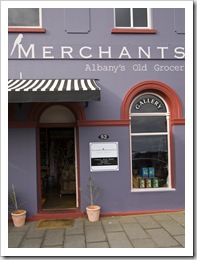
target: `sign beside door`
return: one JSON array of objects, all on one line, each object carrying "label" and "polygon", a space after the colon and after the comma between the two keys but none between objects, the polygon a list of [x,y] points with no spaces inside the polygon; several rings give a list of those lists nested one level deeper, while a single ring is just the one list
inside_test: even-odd
[{"label": "sign beside door", "polygon": [[90,171],[118,171],[119,169],[119,155],[118,142],[92,142],[94,143],[90,143]]}]

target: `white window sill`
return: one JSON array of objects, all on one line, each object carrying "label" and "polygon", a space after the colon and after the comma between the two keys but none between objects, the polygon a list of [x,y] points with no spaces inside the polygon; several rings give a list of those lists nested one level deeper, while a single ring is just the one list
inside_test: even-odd
[{"label": "white window sill", "polygon": [[159,192],[163,191],[161,192],[172,191],[176,191],[176,189],[174,188],[143,188],[137,189],[139,188],[135,188],[131,189],[132,194],[134,192]]}]

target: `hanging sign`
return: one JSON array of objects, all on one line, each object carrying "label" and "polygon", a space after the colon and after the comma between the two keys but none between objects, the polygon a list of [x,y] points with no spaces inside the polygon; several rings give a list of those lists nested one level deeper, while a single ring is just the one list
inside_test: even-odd
[{"label": "hanging sign", "polygon": [[119,159],[118,142],[93,142],[95,143],[90,143],[90,171],[118,171],[119,169]]}]

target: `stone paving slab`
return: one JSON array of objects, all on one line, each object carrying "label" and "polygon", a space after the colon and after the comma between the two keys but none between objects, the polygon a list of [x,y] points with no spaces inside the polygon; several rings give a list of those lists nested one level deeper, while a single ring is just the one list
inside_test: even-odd
[{"label": "stone paving slab", "polygon": [[83,220],[79,219],[78,219],[74,221],[74,226],[70,227],[69,227],[65,229],[66,235],[81,235],[79,234],[83,235],[84,233],[84,229]]},{"label": "stone paving slab", "polygon": [[131,243],[124,232],[114,232],[110,233],[107,233],[107,238],[109,242],[110,247],[113,248],[131,248],[133,247]]},{"label": "stone paving slab", "polygon": [[28,230],[26,236],[26,238],[42,238],[44,235],[46,231],[45,229],[36,229],[37,224],[38,224],[37,222],[33,222],[29,229]]},{"label": "stone paving slab", "polygon": [[110,232],[123,231],[123,229],[118,220],[119,219],[103,219],[102,222],[105,232]]},{"label": "stone paving slab", "polygon": [[85,229],[86,240],[87,244],[89,242],[93,242],[106,241],[106,237],[104,232],[102,226],[86,226]]},{"label": "stone paving slab", "polygon": [[20,247],[21,248],[40,248],[42,244],[43,238],[32,238],[28,239],[24,239],[21,244]]},{"label": "stone paving slab", "polygon": [[183,213],[170,213],[170,217],[180,224],[181,226],[185,226],[185,214]]},{"label": "stone paving slab", "polygon": [[91,243],[87,243],[87,248],[109,248],[109,246],[107,242],[95,242]]},{"label": "stone paving slab", "polygon": [[151,228],[157,228],[162,227],[150,216],[139,216],[135,217],[138,222],[142,225],[142,227],[146,229]]},{"label": "stone paving slab", "polygon": [[171,236],[170,235],[167,231],[162,228],[157,228],[159,229],[152,229],[146,230],[146,231],[150,236],[154,242],[158,247],[165,248],[177,246],[179,246],[179,243]]},{"label": "stone paving slab", "polygon": [[43,242],[43,246],[45,247],[48,246],[53,246],[62,245],[63,240],[64,238],[65,230],[63,229],[48,229],[46,232],[45,237]]},{"label": "stone paving slab", "polygon": [[25,232],[24,231],[20,231],[14,232],[16,231],[12,231],[9,233],[8,242],[8,247],[11,248],[18,248],[20,245],[25,235]]},{"label": "stone paving slab", "polygon": [[181,235],[185,233],[185,230],[180,224],[173,220],[162,220],[164,221],[160,221],[160,225],[172,235]]},{"label": "stone paving slab", "polygon": [[179,236],[174,236],[175,239],[180,243],[182,247],[185,247],[185,236],[183,235],[177,235]]},{"label": "stone paving slab", "polygon": [[137,223],[132,223],[134,224],[123,224],[123,227],[125,232],[131,241],[133,239],[143,238],[147,238],[148,236],[147,234],[141,226],[141,225]]},{"label": "stone paving slab", "polygon": [[134,239],[131,241],[134,247],[137,248],[155,248],[157,247],[155,243],[154,243],[152,239],[148,238],[143,238],[145,239]]},{"label": "stone paving slab", "polygon": [[67,236],[65,237],[64,248],[84,248],[86,247],[85,242],[85,236],[83,235],[69,235],[71,236]]},{"label": "stone paving slab", "polygon": [[137,221],[135,217],[133,216],[122,216],[119,218],[119,222],[122,224],[126,224],[137,223]]}]

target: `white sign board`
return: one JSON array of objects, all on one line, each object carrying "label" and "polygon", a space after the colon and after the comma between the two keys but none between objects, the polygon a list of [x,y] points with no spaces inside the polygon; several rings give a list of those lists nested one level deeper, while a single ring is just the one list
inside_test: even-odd
[{"label": "white sign board", "polygon": [[92,142],[94,143],[90,143],[90,171],[118,171],[119,169],[119,155],[118,142]]}]

